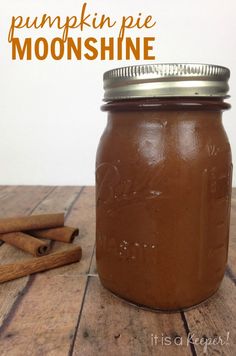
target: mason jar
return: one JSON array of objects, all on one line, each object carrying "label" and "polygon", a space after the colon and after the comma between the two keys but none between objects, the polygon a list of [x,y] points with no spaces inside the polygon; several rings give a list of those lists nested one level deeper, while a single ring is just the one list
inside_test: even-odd
[{"label": "mason jar", "polygon": [[139,306],[163,310],[180,310],[196,305],[213,295],[219,287],[225,272],[228,249],[232,166],[230,147],[227,136],[222,124],[222,112],[231,106],[224,101],[227,96],[228,89],[229,69],[220,66],[204,64],[155,64],[119,68],[104,73],[105,104],[101,108],[108,113],[107,125],[99,143],[96,160],[96,249],[97,269],[102,285],[118,296]]}]

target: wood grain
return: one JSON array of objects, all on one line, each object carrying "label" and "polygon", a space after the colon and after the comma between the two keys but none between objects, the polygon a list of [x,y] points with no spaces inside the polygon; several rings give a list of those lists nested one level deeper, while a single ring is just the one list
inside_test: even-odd
[{"label": "wood grain", "polygon": [[0,352],[1,356],[41,356],[45,355],[50,356],[63,356],[68,355],[70,343],[73,338],[80,308],[86,281],[86,276],[80,275],[49,275],[45,273],[41,273],[36,275],[28,291],[22,298],[21,303],[17,306],[15,315],[12,321],[6,324],[0,335]]},{"label": "wood grain", "polygon": [[[211,339],[217,338],[221,337],[223,341],[227,342],[227,332],[229,332],[229,338],[226,345],[216,344],[218,345],[208,345],[208,355],[234,356],[236,353],[236,330],[235,317],[236,295],[236,289],[234,284],[229,278],[225,277],[219,291],[214,296],[197,308],[195,308],[185,313],[188,324],[192,334],[195,335],[194,339],[197,337],[204,338],[210,343]],[[204,345],[195,344],[195,349],[199,355],[204,355]]]},{"label": "wood grain", "polygon": [[[18,329],[20,324],[25,325],[30,318],[27,306],[31,300],[35,300],[37,292],[34,286],[38,284],[38,279],[43,276],[51,281],[59,280],[61,276],[64,284],[57,292],[58,299],[63,301],[65,308],[70,315],[74,312],[74,317],[69,320],[65,326],[65,313],[58,314],[58,310],[51,304],[51,308],[47,308],[47,319],[56,320],[55,328],[58,328],[57,333],[57,342],[53,336],[49,336],[51,331],[48,327],[43,319],[39,318],[36,331],[34,327],[34,336],[30,332],[31,338],[30,344],[31,355],[37,355],[36,351],[38,348],[38,340],[37,336],[43,338],[47,341],[45,345],[41,345],[40,350],[40,354],[64,355],[68,353],[71,349],[76,330],[79,315],[81,308],[81,304],[85,290],[86,280],[86,274],[89,270],[94,247],[95,235],[94,226],[95,228],[94,217],[94,188],[85,188],[82,192],[78,200],[74,202],[73,209],[66,220],[67,225],[75,226],[79,226],[81,230],[81,236],[75,238],[74,243],[78,243],[82,246],[83,252],[82,260],[78,263],[48,271],[41,274],[37,274],[33,280],[33,284],[28,290],[18,308],[14,309],[14,316],[9,324],[5,326],[0,334],[0,355],[2,350],[8,350],[8,354],[14,354],[17,344],[20,345],[20,349],[23,355],[28,350],[29,342],[24,331],[18,331],[16,336],[12,329]],[[40,304],[34,303],[34,314],[40,315],[45,300],[42,300]],[[67,299],[63,299],[66,288],[68,295],[72,294],[76,287],[80,294],[74,294],[72,299],[77,301],[71,304],[71,298]],[[65,244],[56,241],[53,247],[53,251],[59,251],[65,249]],[[51,294],[52,292],[49,287],[44,289],[48,295],[49,303],[51,303]],[[11,336],[9,341],[7,336],[10,332]],[[22,302],[24,307],[24,313],[22,313]],[[67,334],[65,327],[71,331]],[[40,329],[40,336],[36,333]],[[52,348],[51,352],[48,348]],[[61,325],[64,327],[57,327]]]},{"label": "wood grain", "polygon": [[12,187],[7,187],[1,191],[0,198],[1,203],[0,206],[0,218],[11,217],[18,215],[24,215],[26,216],[32,213],[32,212],[56,187],[41,186],[37,187],[33,186],[14,186]]},{"label": "wood grain", "polygon": [[[30,187],[20,187],[15,189],[15,209],[14,211],[12,200],[13,196],[4,201],[6,202],[5,208],[5,216],[11,215],[33,213],[38,214],[42,213],[55,212],[55,213],[63,211],[66,213],[70,208],[72,204],[76,199],[81,189],[80,187],[60,187],[56,188]],[[0,285],[0,331],[4,321],[6,319],[17,300],[26,287],[29,280],[28,276],[17,280],[4,283]],[[29,259],[32,257],[27,254],[14,248],[14,247],[3,244],[0,248],[0,260],[6,263],[11,263]],[[31,198],[35,196],[35,200]],[[34,202],[34,205],[30,202]],[[25,201],[25,207],[23,204]],[[9,213],[8,210],[8,205],[9,207]]]},{"label": "wood grain", "polygon": [[[186,331],[179,313],[170,314],[156,313],[139,309],[124,302],[114,296],[102,287],[97,277],[89,277],[89,282],[82,314],[77,335],[75,342],[73,355],[77,355],[81,356],[86,355],[104,355],[108,356],[117,355],[128,355],[132,356],[143,355],[191,355],[191,350],[186,345],[178,346],[173,342],[176,337],[181,337],[186,341]],[[173,345],[162,345],[162,335],[171,338]],[[152,343],[152,334],[159,337],[157,344]]]}]

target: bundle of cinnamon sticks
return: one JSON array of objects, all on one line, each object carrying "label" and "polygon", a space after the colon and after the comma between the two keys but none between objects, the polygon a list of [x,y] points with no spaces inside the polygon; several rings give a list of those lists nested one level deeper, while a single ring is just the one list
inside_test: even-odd
[{"label": "bundle of cinnamon sticks", "polygon": [[82,249],[78,245],[61,252],[55,252],[50,254],[51,241],[58,241],[68,243],[72,243],[74,239],[79,233],[79,229],[67,226],[64,226],[64,216],[63,212],[58,214],[54,214],[34,215],[26,217],[21,217],[0,219],[0,239],[6,243],[16,247],[29,253],[36,257],[41,257],[37,259],[34,258],[23,262],[6,265],[0,265],[0,283],[41,271],[61,266],[67,264],[80,261],[82,254]]}]

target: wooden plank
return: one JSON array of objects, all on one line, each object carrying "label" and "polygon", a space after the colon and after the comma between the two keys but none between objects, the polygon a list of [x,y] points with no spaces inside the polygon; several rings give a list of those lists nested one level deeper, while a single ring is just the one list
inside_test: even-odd
[{"label": "wooden plank", "polygon": [[86,281],[86,276],[80,275],[77,276],[51,275],[50,276],[45,273],[37,274],[35,281],[34,279],[28,292],[22,299],[16,310],[13,320],[6,325],[0,336],[0,352],[1,356],[38,355],[50,355],[61,356],[68,355],[69,347],[74,334],[82,299]]},{"label": "wooden plank", "polygon": [[5,196],[10,192],[14,190],[16,190],[17,187],[15,186],[0,186],[0,199],[4,198],[4,196]]},{"label": "wooden plank", "polygon": [[[4,353],[14,355],[29,353],[31,355],[37,354],[35,350],[40,350],[40,354],[61,355],[68,354],[72,346],[86,284],[86,274],[89,270],[94,244],[94,188],[85,188],[81,194],[78,200],[76,200],[71,211],[66,220],[67,224],[80,228],[81,234],[74,243],[79,243],[83,249],[83,255],[82,260],[78,263],[37,274],[32,279],[32,284],[22,299],[20,304],[15,308],[13,317],[10,322],[6,323],[0,334],[0,354]],[[67,244],[56,242],[53,249],[62,249],[67,247]],[[55,307],[57,301],[64,306],[60,308]],[[43,288],[42,297],[38,297],[39,291]],[[33,313],[29,306],[33,303]]]},{"label": "wooden plank", "polygon": [[9,217],[19,215],[27,215],[31,213],[32,209],[34,209],[37,204],[43,199],[51,192],[53,188],[44,186],[40,187],[24,187],[26,186],[13,187],[9,186],[1,191],[0,200],[0,217]]},{"label": "wooden plank", "polygon": [[18,186],[14,186],[10,185],[11,186],[5,185],[1,185],[0,188],[0,195],[1,193],[0,197],[2,194],[2,192],[6,193],[6,192],[14,190],[18,188]]},{"label": "wooden plank", "polygon": [[[78,330],[75,342],[73,355],[87,355],[91,356],[96,355],[102,355],[111,356],[118,355],[122,356],[151,355],[191,355],[190,347],[186,347],[186,331],[184,327],[182,319],[179,313],[168,314],[162,313],[155,313],[137,308],[126,303],[115,297],[109,292],[102,287],[97,277],[90,275],[88,286]],[[171,345],[162,345],[162,336],[169,337],[171,341]],[[182,337],[183,345],[175,345],[174,340],[178,343],[180,339],[176,337]],[[157,336],[156,345],[153,336]]]},{"label": "wooden plank", "polygon": [[[221,336],[223,342],[227,342],[223,346],[220,342],[216,345],[208,345],[206,354],[213,355],[232,356],[236,355],[236,330],[235,317],[236,299],[235,286],[229,278],[225,277],[221,287],[217,293],[211,298],[200,306],[185,313],[189,328],[194,336],[193,341],[198,337],[207,340],[209,344],[211,340],[219,341]],[[199,355],[204,355],[204,345],[195,344],[195,349]],[[229,331],[229,337],[227,341],[227,334]]]},{"label": "wooden plank", "polygon": [[[77,197],[80,191],[80,187],[59,187],[50,191],[52,193],[47,194],[44,200],[33,210],[27,207],[27,211],[36,214],[51,212],[57,212],[64,211],[66,212]],[[26,287],[29,280],[29,276],[13,281],[8,282],[0,285],[0,326],[3,325],[4,320],[6,319],[17,300]],[[9,263],[25,259],[29,259],[33,257],[26,253],[6,244],[3,244],[0,249],[0,259],[1,263]],[[31,196],[35,196],[39,202],[38,188],[28,188],[24,187],[17,190],[17,199],[22,209],[17,212],[23,215],[23,207],[21,202],[24,201],[26,207]]]},{"label": "wooden plank", "polygon": [[56,187],[52,193],[45,199],[44,199],[34,212],[34,214],[40,214],[47,213],[52,211],[53,213],[64,212],[65,216],[67,216],[73,204],[77,199],[77,198],[81,191],[81,187],[77,186],[63,186],[59,187]]}]

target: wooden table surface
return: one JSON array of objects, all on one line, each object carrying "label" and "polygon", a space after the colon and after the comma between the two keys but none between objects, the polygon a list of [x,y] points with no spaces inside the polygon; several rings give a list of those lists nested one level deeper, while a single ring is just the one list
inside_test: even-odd
[{"label": "wooden table surface", "polygon": [[[23,187],[5,186],[0,188],[0,216],[3,217],[65,211],[66,217],[66,224],[80,227],[80,236],[75,240],[83,247],[83,257],[81,262],[5,283],[0,285],[0,355],[15,356],[40,355],[80,355],[85,356],[95,355],[130,356],[149,355],[205,355],[236,355],[236,276],[236,188],[233,193],[231,220],[231,233],[228,266],[221,288],[212,298],[196,308],[183,313],[155,313],[136,308],[116,298],[102,287],[97,276],[94,252],[95,242],[95,218],[94,187]],[[2,244],[0,248],[1,264],[32,257],[6,244]],[[61,249],[63,244],[56,242],[53,249]]]}]

